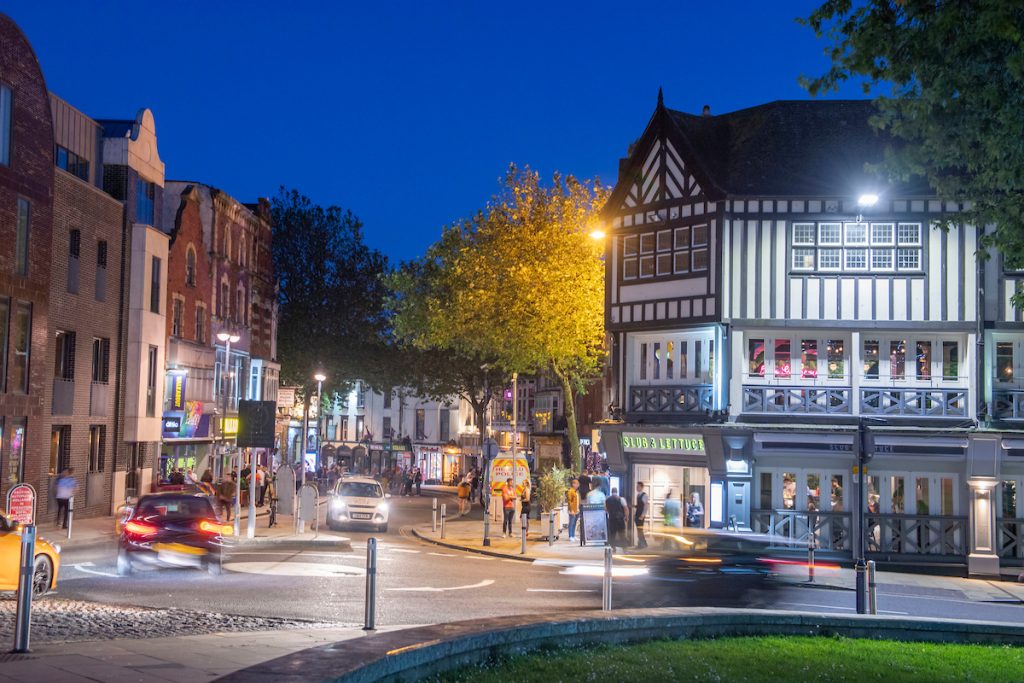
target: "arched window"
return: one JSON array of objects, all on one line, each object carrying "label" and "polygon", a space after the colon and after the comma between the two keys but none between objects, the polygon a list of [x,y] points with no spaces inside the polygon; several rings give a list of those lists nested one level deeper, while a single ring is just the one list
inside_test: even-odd
[{"label": "arched window", "polygon": [[186,258],[186,286],[191,287],[195,287],[196,271],[196,252],[193,246],[190,244],[187,249]]}]

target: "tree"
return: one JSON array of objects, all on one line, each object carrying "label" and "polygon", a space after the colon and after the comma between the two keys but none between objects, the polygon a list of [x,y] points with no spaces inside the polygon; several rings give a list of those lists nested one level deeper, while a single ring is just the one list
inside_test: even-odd
[{"label": "tree", "polygon": [[829,0],[802,22],[830,42],[831,69],[819,77],[801,79],[812,95],[833,90],[848,79],[861,78],[865,93],[888,86],[891,94],[875,98],[878,112],[871,123],[892,135],[900,145],[891,147],[879,169],[898,181],[923,176],[941,199],[968,203],[969,209],[956,220],[995,228],[982,236],[983,244],[1000,249],[1009,268],[1024,268],[1024,145],[1021,141],[1021,122],[1024,118],[1024,5],[1018,0],[959,1],[911,0],[869,0],[855,4],[850,0]]},{"label": "tree", "polygon": [[322,371],[327,377],[324,394],[347,390],[349,381],[355,378],[376,379],[387,324],[384,305],[387,290],[384,281],[387,265],[386,257],[363,243],[362,224],[354,214],[337,206],[321,207],[295,190],[282,189],[272,201],[274,269],[280,283],[279,296],[278,355],[282,365],[281,381],[302,387],[307,406],[316,387],[313,375]]}]

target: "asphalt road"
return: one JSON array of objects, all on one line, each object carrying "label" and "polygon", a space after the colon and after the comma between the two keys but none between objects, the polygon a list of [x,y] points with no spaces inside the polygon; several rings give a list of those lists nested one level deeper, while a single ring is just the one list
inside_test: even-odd
[{"label": "asphalt road", "polygon": [[[343,532],[351,542],[312,550],[304,546],[272,544],[236,549],[225,560],[225,573],[216,577],[191,569],[142,570],[127,578],[115,576],[116,545],[66,550],[58,590],[59,597],[112,604],[185,609],[251,616],[307,619],[352,624],[362,623],[364,605],[366,540],[378,536],[378,625],[417,625],[479,617],[600,608],[601,570],[593,566],[568,566],[547,562],[528,563],[439,548],[412,538],[402,527],[430,520],[430,497],[394,499],[389,534]],[[661,579],[642,574],[616,577],[614,584],[614,608],[710,604],[853,614],[854,593],[789,584],[768,592],[710,591],[707,586],[686,581]],[[878,598],[880,614],[979,619],[1019,623],[1024,617],[1024,605],[981,603],[966,600],[959,591],[919,587],[881,586]]]}]

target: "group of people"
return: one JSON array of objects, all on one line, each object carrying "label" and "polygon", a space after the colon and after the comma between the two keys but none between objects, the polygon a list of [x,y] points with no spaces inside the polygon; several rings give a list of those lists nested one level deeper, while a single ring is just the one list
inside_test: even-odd
[{"label": "group of people", "polygon": [[519,494],[512,478],[508,478],[501,491],[503,515],[503,525],[502,529],[503,537],[510,537],[514,535],[514,524],[516,501],[520,502],[520,515],[524,527],[529,533],[529,517],[531,509],[532,489],[530,479],[526,478],[523,483],[523,491]]},{"label": "group of people", "polygon": [[396,468],[395,472],[389,476],[386,475],[382,477],[382,484],[386,490],[393,492],[397,489],[398,493],[402,496],[420,496],[423,482],[423,475],[421,470],[417,467],[405,467],[400,470]]}]

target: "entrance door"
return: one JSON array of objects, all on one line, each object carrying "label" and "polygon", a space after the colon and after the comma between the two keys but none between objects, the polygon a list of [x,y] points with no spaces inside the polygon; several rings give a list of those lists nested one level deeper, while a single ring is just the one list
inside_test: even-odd
[{"label": "entrance door", "polygon": [[[638,464],[633,467],[633,483],[642,482],[650,499],[651,511],[649,517],[652,521],[666,523],[672,526],[686,526],[687,506],[695,494],[704,510],[698,525],[707,529],[710,517],[708,509],[709,473],[706,468],[663,465]],[[632,504],[635,494],[632,490],[628,496]]]}]

